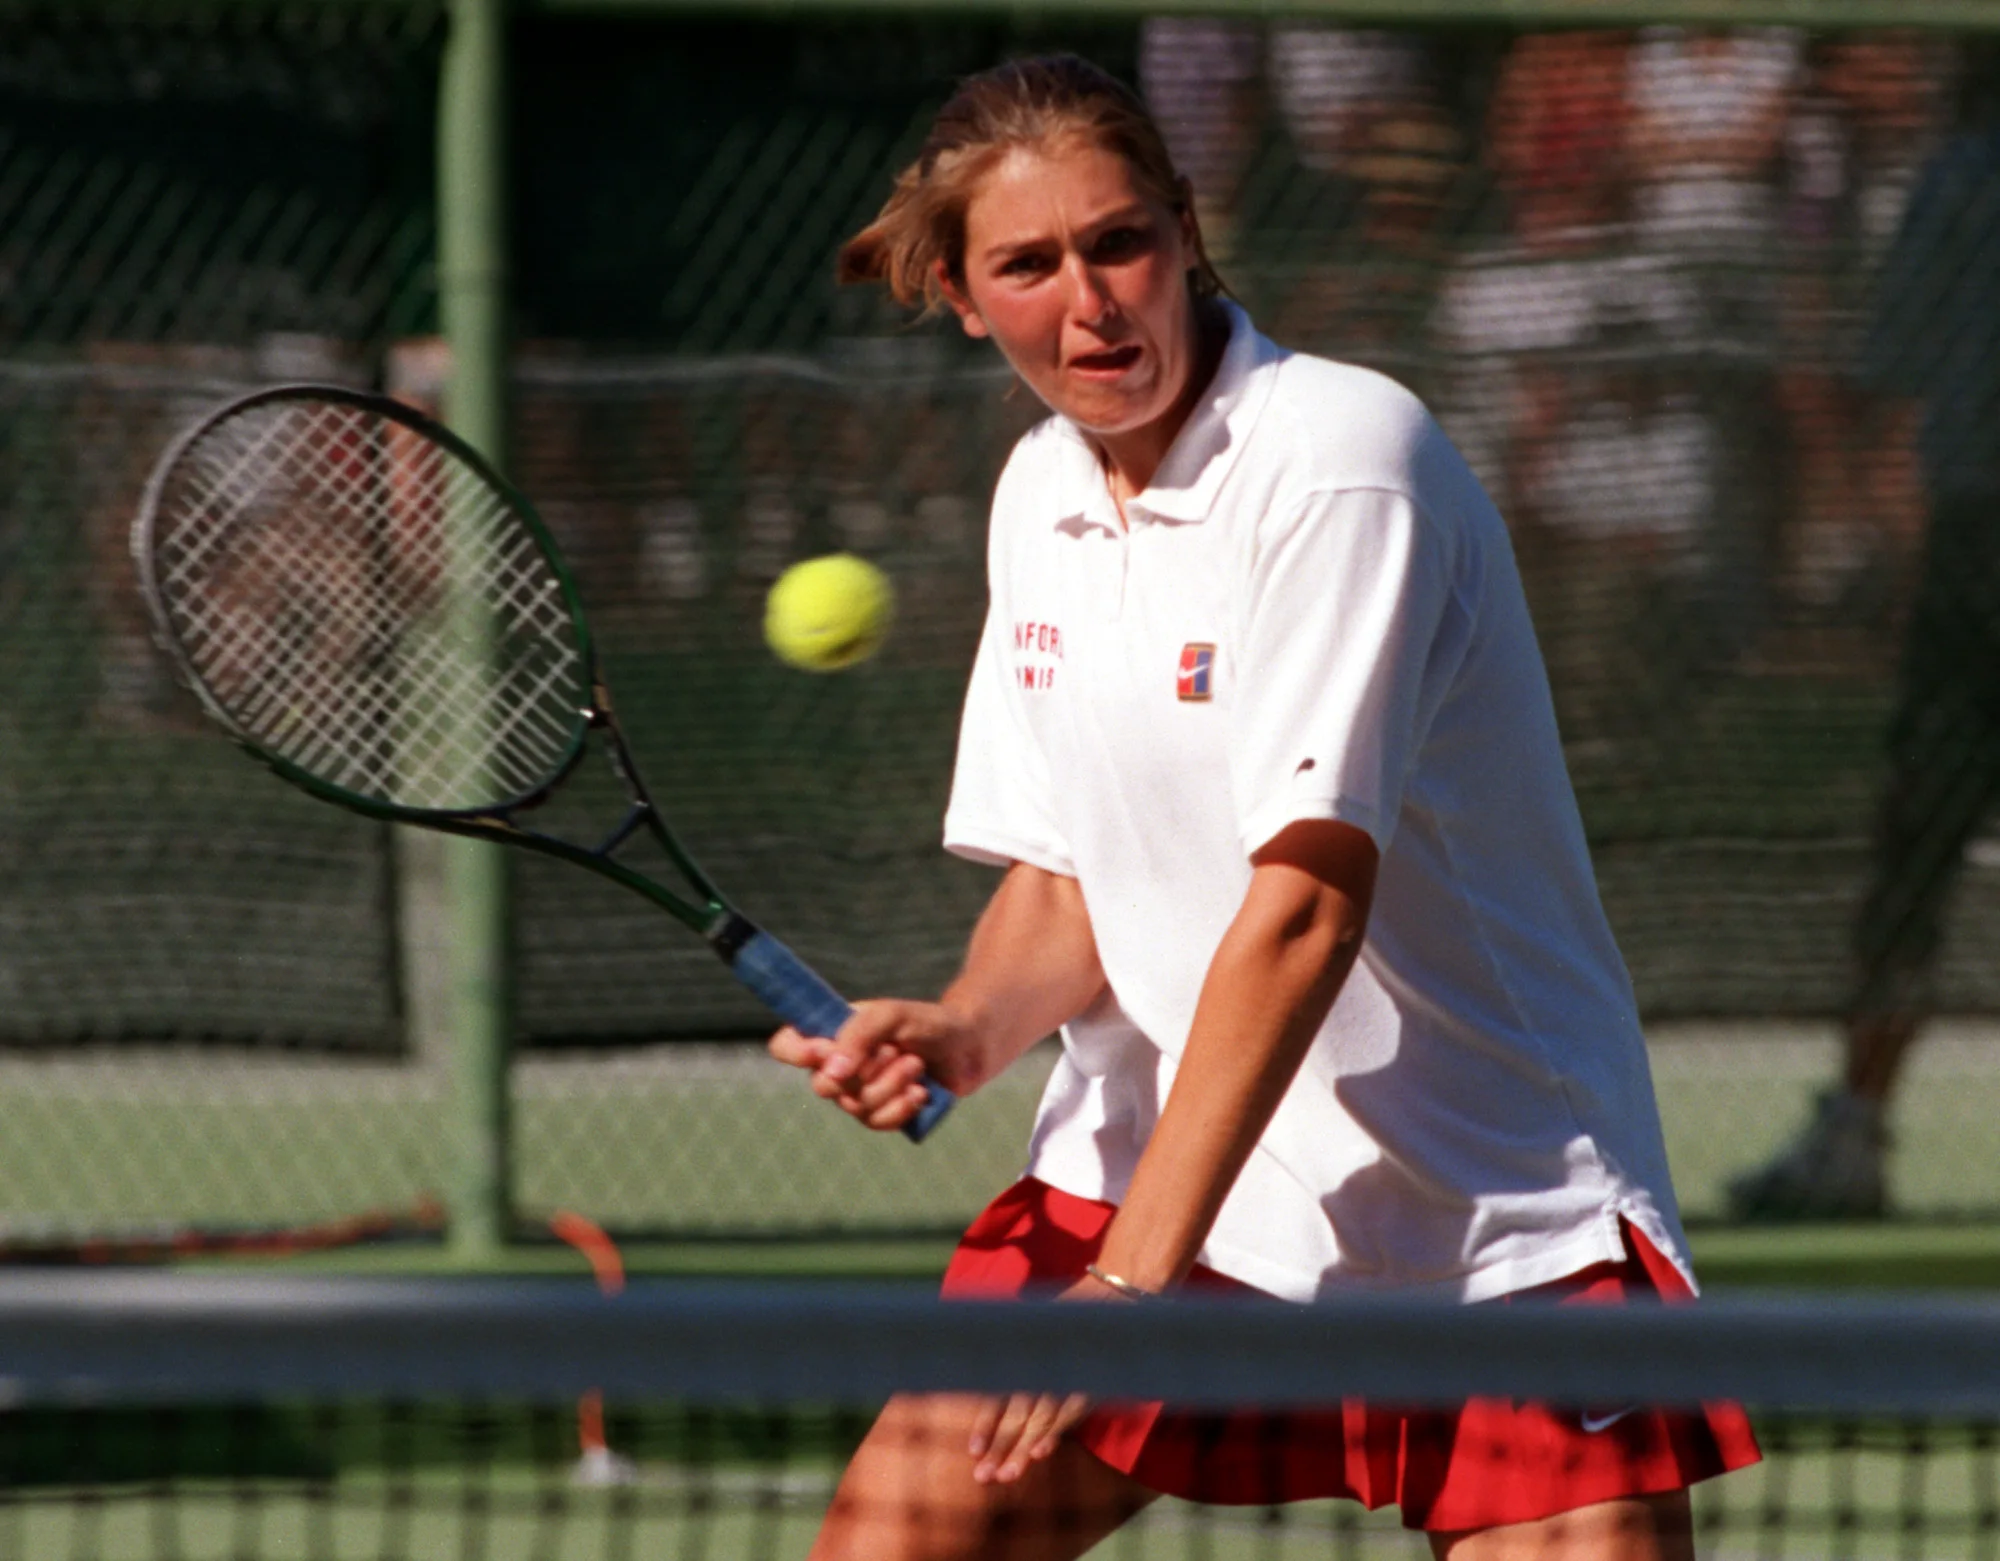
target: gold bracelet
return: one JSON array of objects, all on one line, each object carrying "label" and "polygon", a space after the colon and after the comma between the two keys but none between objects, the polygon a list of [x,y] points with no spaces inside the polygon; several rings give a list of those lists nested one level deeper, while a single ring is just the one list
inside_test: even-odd
[{"label": "gold bracelet", "polygon": [[1115,1274],[1108,1272],[1093,1262],[1086,1265],[1086,1274],[1128,1300],[1137,1301],[1147,1301],[1161,1299],[1161,1293],[1145,1289]]}]

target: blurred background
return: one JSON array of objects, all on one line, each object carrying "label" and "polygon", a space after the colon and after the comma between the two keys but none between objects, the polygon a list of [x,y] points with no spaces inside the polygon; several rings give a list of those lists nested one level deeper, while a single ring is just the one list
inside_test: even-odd
[{"label": "blurred background", "polygon": [[[2000,213],[1990,165],[1949,163],[1993,71],[1989,40],[1913,6],[1843,7],[1824,29],[1760,26],[1789,7],[1673,4],[1621,27],[1523,26],[1521,5],[1457,6],[1451,25],[1396,25],[1383,4],[1277,18],[1048,4],[1033,15],[944,6],[772,10],[523,4],[504,23],[497,102],[505,352],[497,444],[575,562],[625,722],[670,820],[724,888],[852,995],[935,992],[993,881],[937,846],[960,696],[983,612],[984,507],[1007,448],[1040,411],[985,348],[832,284],[832,253],[874,211],[956,78],[1016,53],[1076,49],[1133,82],[1165,125],[1228,286],[1279,343],[1383,368],[1428,399],[1507,514],[1526,576],[1601,883],[1645,1016],[1680,1195],[1715,1272],[2000,1274],[2000,837],[1984,815],[1997,764],[1979,721],[1936,738],[1915,813],[1954,819],[1942,838],[1903,849],[1908,892],[1941,930],[1903,997],[1931,1019],[1893,1098],[1888,1223],[1747,1237],[1728,1229],[1727,1181],[1776,1151],[1837,1072],[1892,774],[1891,720],[1940,491],[1989,493],[2000,408]],[[68,0],[0,6],[0,1254],[117,1254],[183,1238],[293,1232],[301,1246],[378,1235],[429,1262],[480,1155],[502,1239],[531,1244],[567,1208],[672,1264],[920,1270],[1018,1166],[1045,1056],[975,1098],[923,1149],[854,1132],[760,1054],[766,1019],[704,949],[633,896],[551,862],[512,862],[508,962],[516,984],[501,1112],[463,1110],[462,1042],[440,975],[450,921],[437,842],[321,808],[243,762],[203,720],[150,644],[125,545],[147,470],[173,432],[217,400],[264,380],[341,380],[439,403],[455,371],[438,256],[450,209],[451,15],[425,0]],[[782,669],[760,643],[762,595],[788,562],[841,548],[881,563],[901,595],[895,635],[874,663],[830,678]],[[577,829],[616,804],[610,776],[590,770],[555,807]],[[1944,170],[1943,236],[1913,247],[1913,202]],[[1973,632],[1925,652],[1949,669],[1982,653]]]}]

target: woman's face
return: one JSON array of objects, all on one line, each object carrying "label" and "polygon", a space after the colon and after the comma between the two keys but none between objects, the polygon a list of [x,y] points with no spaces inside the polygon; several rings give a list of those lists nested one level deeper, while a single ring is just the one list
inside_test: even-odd
[{"label": "woman's face", "polygon": [[1170,414],[1195,368],[1198,344],[1187,274],[1196,254],[1192,220],[1144,196],[1124,158],[1079,140],[1038,149],[1013,148],[982,180],[966,211],[964,288],[946,284],[946,295],[969,335],[992,338],[1017,373],[1048,406],[1094,434],[1113,435],[1139,430]]}]

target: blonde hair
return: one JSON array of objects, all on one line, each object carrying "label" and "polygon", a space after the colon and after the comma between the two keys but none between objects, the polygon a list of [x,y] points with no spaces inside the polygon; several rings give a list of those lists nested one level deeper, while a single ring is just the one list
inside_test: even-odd
[{"label": "blonde hair", "polygon": [[[933,312],[943,302],[937,270],[963,285],[966,212],[981,180],[1008,151],[1076,139],[1120,156],[1130,169],[1141,194],[1178,215],[1190,210],[1189,186],[1176,172],[1159,130],[1139,97],[1110,74],[1078,56],[1065,54],[1013,61],[966,78],[939,112],[916,160],[902,171],[876,219],[842,246],[836,276],[842,284],[884,282],[900,303]],[[1224,289],[1203,247],[1197,226],[1189,284],[1194,297],[1205,300]]]}]

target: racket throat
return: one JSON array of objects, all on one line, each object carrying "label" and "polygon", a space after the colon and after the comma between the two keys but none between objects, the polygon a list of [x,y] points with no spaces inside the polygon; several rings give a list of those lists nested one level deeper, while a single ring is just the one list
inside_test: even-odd
[{"label": "racket throat", "polygon": [[749,941],[758,935],[761,929],[734,909],[725,906],[720,908],[711,925],[703,930],[703,935],[712,949],[725,964],[734,967],[738,954]]},{"label": "racket throat", "polygon": [[715,886],[674,835],[651,798],[637,762],[613,714],[608,691],[600,678],[594,684],[592,706],[583,713],[588,726],[597,733],[611,767],[624,785],[631,802],[625,815],[596,851],[597,858],[609,862],[617,850],[640,828],[645,828],[693,888],[699,892],[712,913],[707,923],[689,923],[713,942],[713,928],[727,908]]},{"label": "racket throat", "polygon": [[610,859],[641,827],[658,827],[656,811],[648,801],[634,801],[619,823],[595,849],[595,854]]}]

